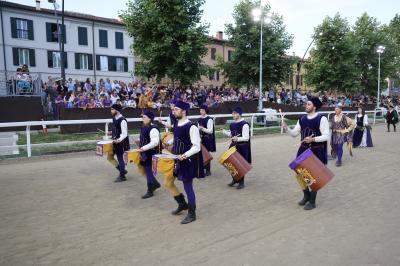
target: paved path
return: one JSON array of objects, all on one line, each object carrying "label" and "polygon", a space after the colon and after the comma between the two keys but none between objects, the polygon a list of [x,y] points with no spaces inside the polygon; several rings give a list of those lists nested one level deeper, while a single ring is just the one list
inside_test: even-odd
[{"label": "paved path", "polygon": [[[129,167],[128,182],[116,185],[112,181],[116,173],[105,160],[90,154],[76,154],[50,158],[15,161],[0,164],[0,265],[221,265],[400,265],[400,177],[399,173],[400,133],[386,133],[383,125],[374,127],[372,134],[376,146],[372,149],[356,149],[353,159],[345,152],[344,166],[336,169],[330,161],[330,168],[337,174],[330,184],[319,193],[317,200],[317,209],[307,212],[296,205],[302,194],[287,164],[295,157],[297,139],[279,135],[253,139],[254,168],[246,180],[246,189],[239,191],[226,187],[229,180],[227,172],[214,161],[212,166],[213,176],[196,182],[198,206],[198,221],[188,225],[179,225],[181,218],[168,214],[176,206],[165,189],[157,191],[154,198],[143,200],[139,197],[145,192],[145,179],[135,174],[133,166]],[[219,144],[216,159],[226,147]]]}]

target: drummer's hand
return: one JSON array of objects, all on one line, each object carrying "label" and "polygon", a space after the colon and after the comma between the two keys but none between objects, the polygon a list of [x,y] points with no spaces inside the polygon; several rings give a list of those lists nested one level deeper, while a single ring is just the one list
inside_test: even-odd
[{"label": "drummer's hand", "polygon": [[236,136],[234,137],[232,137],[232,141],[235,142],[239,141],[238,140],[238,137]]},{"label": "drummer's hand", "polygon": [[141,148],[140,148],[136,151],[140,152],[144,152],[145,151]]},{"label": "drummer's hand", "polygon": [[188,159],[187,158],[185,154],[180,155],[178,156],[178,160],[181,161]]},{"label": "drummer's hand", "polygon": [[308,144],[312,143],[313,141],[314,143],[314,138],[312,137],[308,137],[304,138],[303,142],[307,143]]},{"label": "drummer's hand", "polygon": [[113,142],[113,143],[118,144],[120,141],[118,139],[114,139]]},{"label": "drummer's hand", "polygon": [[112,136],[112,132],[107,132],[107,136]]}]

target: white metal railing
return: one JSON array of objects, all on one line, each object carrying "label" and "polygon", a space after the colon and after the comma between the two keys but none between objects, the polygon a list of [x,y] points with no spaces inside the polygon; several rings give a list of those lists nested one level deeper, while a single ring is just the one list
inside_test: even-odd
[{"label": "white metal railing", "polygon": [[[112,123],[112,119],[92,119],[90,120],[69,120],[47,121],[37,121],[15,122],[0,123],[0,128],[9,127],[26,127],[26,142],[27,156],[30,157],[32,156],[32,146],[44,146],[49,145],[49,143],[37,144],[31,144],[31,126],[44,126],[57,125],[55,126],[64,125],[89,124],[105,124],[104,130],[106,137],[108,133],[109,124]],[[270,114],[262,113],[246,113],[241,116],[244,117],[251,117],[251,121],[250,126],[251,136],[255,135],[254,134],[254,130],[259,130],[254,127],[254,118],[261,116],[270,116]],[[286,116],[295,115],[303,115],[307,113],[303,112],[282,112],[275,115],[279,117],[278,121],[282,122]],[[227,118],[231,117],[231,114],[214,114],[216,115],[209,115],[214,118]],[[381,111],[380,109],[376,109],[372,111],[366,111],[366,113],[373,113],[374,115],[373,124],[375,124],[377,118],[376,113]],[[143,118],[127,118],[127,122],[141,122]],[[325,112],[319,112],[322,114],[327,115],[328,121],[331,114],[336,113],[333,111],[327,111]],[[343,111],[343,113],[348,114],[356,114],[356,111]],[[195,116],[189,116],[189,119],[195,119],[200,117],[200,114]],[[167,117],[161,117],[162,120],[167,120]],[[281,135],[283,132],[281,129]]]}]

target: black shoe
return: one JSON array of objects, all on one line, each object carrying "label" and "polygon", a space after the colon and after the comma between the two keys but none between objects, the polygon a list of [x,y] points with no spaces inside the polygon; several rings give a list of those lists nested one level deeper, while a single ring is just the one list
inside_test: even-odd
[{"label": "black shoe", "polygon": [[178,204],[178,208],[170,213],[172,213],[172,215],[178,215],[183,211],[188,209],[188,204],[186,202],[183,194],[179,194],[179,195],[174,197],[174,198]]},{"label": "black shoe", "polygon": [[239,190],[240,189],[246,188],[245,187],[244,183],[239,183],[239,185],[235,188]]},{"label": "black shoe", "polygon": [[181,222],[181,224],[187,224],[192,222],[196,220],[195,205],[194,206],[192,205],[188,205],[188,211],[187,215]]},{"label": "black shoe", "polygon": [[310,192],[307,188],[306,190],[303,190],[304,195],[302,200],[298,202],[298,205],[303,206],[309,201],[310,197]]},{"label": "black shoe", "polygon": [[316,205],[312,203],[308,202],[304,207],[303,209],[306,210],[311,210],[317,207],[316,206]]},{"label": "black shoe", "polygon": [[338,161],[336,163],[337,168],[338,167],[342,166],[342,162]]},{"label": "black shoe", "polygon": [[232,182],[227,185],[230,187],[234,187],[237,182],[234,180],[232,180]]},{"label": "black shoe", "polygon": [[153,197],[154,195],[153,191],[147,191],[147,193],[141,197],[143,198],[141,199],[145,199]]},{"label": "black shoe", "polygon": [[[123,174],[124,175],[126,175],[128,172],[125,168]],[[120,172],[119,166],[120,165],[116,166],[116,169]]]},{"label": "black shoe", "polygon": [[206,171],[205,174],[206,178],[208,176],[211,176],[211,172],[210,171]]},{"label": "black shoe", "polygon": [[162,186],[157,182],[157,183],[151,185],[152,192],[153,192]]},{"label": "black shoe", "polygon": [[310,191],[310,195],[308,203],[305,205],[303,209],[306,210],[311,210],[315,208],[316,208],[316,204],[315,203],[317,194],[318,193],[314,191]]},{"label": "black shoe", "polygon": [[123,182],[127,180],[125,176],[121,176],[121,175],[117,177],[114,181],[116,183]]}]

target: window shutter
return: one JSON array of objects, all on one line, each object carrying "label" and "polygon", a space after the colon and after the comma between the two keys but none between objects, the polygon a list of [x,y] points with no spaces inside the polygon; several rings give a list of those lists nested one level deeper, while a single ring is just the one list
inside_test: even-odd
[{"label": "window shutter", "polygon": [[124,49],[123,38],[123,33],[121,32],[115,32],[115,41],[116,49]]},{"label": "window shutter", "polygon": [[28,39],[30,40],[34,40],[34,35],[33,22],[32,20],[28,20],[27,22],[28,30]]},{"label": "window shutter", "polygon": [[88,70],[93,70],[93,58],[92,54],[88,54]]},{"label": "window shutter", "polygon": [[18,48],[12,48],[13,54],[13,63],[15,66],[19,66],[19,61]]},{"label": "window shutter", "polygon": [[68,68],[68,63],[67,52],[63,52],[64,68]]},{"label": "window shutter", "polygon": [[87,28],[83,27],[78,27],[78,41],[79,45],[88,45],[88,39],[87,32]]},{"label": "window shutter", "polygon": [[128,72],[128,58],[125,57],[124,60],[124,72]]},{"label": "window shutter", "polygon": [[79,58],[80,54],[79,53],[75,53],[75,69],[80,69],[80,62]]},{"label": "window shutter", "polygon": [[101,68],[100,55],[96,55],[96,70],[101,70]]},{"label": "window shutter", "polygon": [[52,42],[52,34],[51,23],[46,22],[46,36],[47,42]]},{"label": "window shutter", "polygon": [[105,30],[99,30],[99,46],[102,47],[107,48],[108,46],[108,38],[107,31]]},{"label": "window shutter", "polygon": [[11,21],[11,32],[12,38],[17,38],[17,31],[16,22],[16,18],[11,17],[10,19]]},{"label": "window shutter", "polygon": [[110,56],[108,58],[108,70],[111,71],[116,71],[116,57]]},{"label": "window shutter", "polygon": [[49,68],[53,68],[53,57],[52,59],[53,52],[51,51],[47,51],[48,62],[48,66]]},{"label": "window shutter", "polygon": [[35,50],[33,49],[29,49],[29,63],[31,67],[35,67],[36,66],[35,57]]}]

